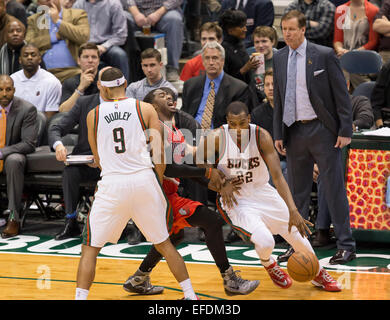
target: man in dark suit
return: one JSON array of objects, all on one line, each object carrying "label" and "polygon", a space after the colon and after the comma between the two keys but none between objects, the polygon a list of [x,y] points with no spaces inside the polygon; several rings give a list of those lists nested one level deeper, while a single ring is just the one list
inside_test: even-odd
[{"label": "man in dark suit", "polygon": [[[252,108],[252,100],[250,97],[250,92],[247,84],[223,72],[225,57],[225,50],[217,41],[206,43],[202,50],[202,60],[205,67],[205,75],[198,76],[190,79],[184,83],[182,95],[182,110],[188,113],[196,119],[203,129],[217,128],[226,122],[225,111],[227,105],[233,101],[241,101]],[[203,115],[207,115],[207,118]]]},{"label": "man in dark suit", "polygon": [[341,149],[351,143],[352,129],[352,109],[345,79],[333,49],[308,42],[305,38],[306,20],[304,15],[298,11],[293,10],[282,16],[282,28],[283,36],[287,46],[277,52],[274,56],[273,62],[274,76],[274,117],[273,121],[275,146],[279,153],[287,155],[287,162],[288,182],[298,209],[302,216],[307,219],[312,183],[314,161],[318,165],[322,178],[325,194],[334,226],[338,251],[330,260],[330,264],[343,264],[355,258],[355,242],[352,237],[349,214],[349,206],[344,182],[342,156]]},{"label": "man in dark suit", "polygon": [[[72,130],[78,123],[78,142],[71,153],[74,155],[91,155],[92,153],[88,140],[88,132],[86,120],[89,111],[95,108],[101,101],[100,93],[79,97],[76,103],[70,111],[64,114],[63,118],[57,123],[50,127],[48,133],[49,145],[56,151],[56,157],[58,161],[66,161],[67,151],[62,142],[61,138]],[[65,206],[65,211],[66,215],[64,228],[55,236],[56,241],[78,236],[82,234],[77,221],[77,207],[79,200],[80,183],[87,181],[98,181],[100,177],[100,169],[94,164],[76,165],[65,166],[63,173],[63,191]],[[100,89],[99,83],[102,72],[110,67],[105,67],[98,73],[98,88]]]},{"label": "man in dark suit", "polygon": [[26,155],[35,151],[35,147],[37,140],[38,129],[37,124],[37,110],[32,104],[20,98],[14,97],[15,88],[12,79],[7,75],[0,75],[0,112],[1,116],[0,123],[0,130],[4,129],[3,122],[5,116],[6,121],[5,140],[5,145],[0,144],[0,174],[5,174],[7,187],[8,209],[10,213],[7,225],[1,234],[2,238],[6,238],[19,235],[20,223],[20,215],[22,207],[21,202],[24,183],[24,175],[26,164]]}]

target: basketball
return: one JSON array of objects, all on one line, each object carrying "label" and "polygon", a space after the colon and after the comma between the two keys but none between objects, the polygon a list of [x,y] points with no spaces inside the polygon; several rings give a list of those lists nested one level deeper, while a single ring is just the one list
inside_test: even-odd
[{"label": "basketball", "polygon": [[314,279],[317,274],[319,270],[319,263],[317,257],[313,253],[305,252],[294,252],[289,259],[287,265],[287,270],[292,279],[299,282],[306,282]]}]

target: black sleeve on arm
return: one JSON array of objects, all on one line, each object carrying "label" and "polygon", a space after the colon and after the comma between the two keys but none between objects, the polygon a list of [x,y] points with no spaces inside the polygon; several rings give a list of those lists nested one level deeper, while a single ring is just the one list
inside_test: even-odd
[{"label": "black sleeve on arm", "polygon": [[166,177],[177,178],[199,178],[204,177],[206,172],[206,168],[202,168],[194,166],[183,164],[178,165],[180,164],[171,163],[173,164],[168,164],[166,165],[166,169],[164,174]]}]

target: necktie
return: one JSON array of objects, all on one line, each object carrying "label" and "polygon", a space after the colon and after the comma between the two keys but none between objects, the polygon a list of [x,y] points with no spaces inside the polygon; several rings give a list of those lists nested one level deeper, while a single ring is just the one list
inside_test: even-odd
[{"label": "necktie", "polygon": [[[5,146],[6,138],[6,116],[5,109],[3,108],[1,109],[0,128],[0,149],[4,147]],[[3,168],[4,160],[0,160],[0,173],[2,172]]]},{"label": "necktie", "polygon": [[211,88],[207,98],[205,109],[202,118],[201,125],[202,129],[210,129],[211,125],[211,121],[212,119],[214,106],[215,98],[214,82],[210,80],[210,84]]},{"label": "necktie", "polygon": [[289,62],[287,80],[285,100],[284,108],[283,121],[288,127],[292,125],[295,121],[296,105],[296,83],[297,61],[297,53],[295,49],[291,55]]},{"label": "necktie", "polygon": [[244,0],[239,0],[239,4],[237,10],[244,11],[244,5],[243,4]]}]

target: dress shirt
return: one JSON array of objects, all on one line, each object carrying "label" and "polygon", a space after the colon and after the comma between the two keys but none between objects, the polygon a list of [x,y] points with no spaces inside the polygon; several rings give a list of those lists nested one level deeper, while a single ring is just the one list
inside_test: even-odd
[{"label": "dress shirt", "polygon": [[68,48],[65,40],[58,40],[56,35],[57,35],[60,26],[62,22],[62,18],[63,10],[61,9],[57,23],[54,23],[49,14],[48,16],[47,14],[50,25],[49,26],[49,33],[51,41],[51,49],[47,50],[43,57],[44,62],[47,69],[62,68],[72,67],[76,67],[77,65],[72,56]]},{"label": "dress shirt", "polygon": [[[203,115],[205,108],[208,96],[211,88],[210,83],[210,81],[214,81],[214,85],[215,97],[217,96],[218,90],[224,75],[224,71],[222,71],[220,75],[218,77],[213,80],[209,79],[207,75],[206,76],[205,84],[202,97],[198,110],[196,114],[195,119],[199,124],[201,124]],[[211,122],[211,129],[213,129],[213,122]]]},{"label": "dress shirt", "polygon": [[[296,86],[296,115],[295,117],[296,121],[303,120],[310,120],[318,117],[317,116],[311,104],[308,93],[306,79],[306,56],[307,40],[305,39],[301,45],[296,49],[297,53],[297,63]],[[288,64],[290,63],[290,59],[293,49],[289,48],[289,53]]]},{"label": "dress shirt", "polygon": [[93,42],[97,44],[100,44],[107,49],[111,48],[113,46],[122,46],[126,41],[128,33],[126,17],[123,11],[122,5],[119,0],[97,0],[94,4],[86,0],[77,0],[72,8],[84,9],[87,12],[90,29],[90,37],[89,42]]}]

